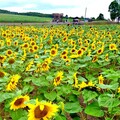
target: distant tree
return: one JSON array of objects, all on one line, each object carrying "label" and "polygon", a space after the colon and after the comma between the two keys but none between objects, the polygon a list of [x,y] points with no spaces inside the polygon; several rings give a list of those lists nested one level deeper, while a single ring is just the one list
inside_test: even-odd
[{"label": "distant tree", "polygon": [[91,20],[94,21],[95,21],[95,17],[91,17]]},{"label": "distant tree", "polygon": [[108,10],[110,12],[110,16],[111,20],[114,20],[118,17],[120,17],[120,4],[116,1],[118,0],[114,0],[114,1],[110,3]]},{"label": "distant tree", "polygon": [[101,12],[97,18],[97,20],[104,20],[104,16]]}]

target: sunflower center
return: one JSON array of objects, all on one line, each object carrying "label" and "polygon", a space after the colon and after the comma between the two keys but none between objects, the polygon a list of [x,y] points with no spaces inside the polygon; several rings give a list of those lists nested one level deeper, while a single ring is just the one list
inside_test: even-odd
[{"label": "sunflower center", "polygon": [[16,61],[12,58],[10,59],[9,59],[8,63],[11,64],[12,64]]},{"label": "sunflower center", "polygon": [[22,104],[24,102],[24,98],[20,98],[16,100],[14,104],[14,105],[18,106]]},{"label": "sunflower center", "polygon": [[5,74],[4,73],[0,71],[0,78],[4,77]]},{"label": "sunflower center", "polygon": [[39,106],[37,106],[34,111],[35,118],[42,118],[47,115],[48,111],[47,106],[46,107],[45,105],[43,110],[40,110]]},{"label": "sunflower center", "polygon": [[52,54],[54,55],[55,54],[55,50],[52,50],[51,53]]},{"label": "sunflower center", "polygon": [[59,82],[60,80],[60,76],[56,77],[56,82]]}]

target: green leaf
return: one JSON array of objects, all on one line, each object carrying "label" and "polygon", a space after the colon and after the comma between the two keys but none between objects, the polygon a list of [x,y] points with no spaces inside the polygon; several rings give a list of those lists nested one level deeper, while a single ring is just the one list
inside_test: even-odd
[{"label": "green leaf", "polygon": [[7,99],[12,98],[13,98],[14,94],[15,93],[0,93],[0,102],[2,102]]},{"label": "green leaf", "polygon": [[98,95],[96,92],[84,89],[82,92],[83,97],[84,99],[84,103],[86,103],[93,99],[97,97]]},{"label": "green leaf", "polygon": [[44,92],[44,94],[45,98],[46,98],[51,101],[55,100],[56,96],[57,98],[57,93],[54,91],[53,91],[49,93],[48,92]]},{"label": "green leaf", "polygon": [[27,94],[25,93],[29,93],[35,88],[33,86],[29,85],[25,85],[22,91],[22,93]]},{"label": "green leaf", "polygon": [[57,120],[65,120],[67,119],[63,116],[57,115],[57,117],[56,115],[54,119]]},{"label": "green leaf", "polygon": [[[14,111],[10,111],[10,114],[12,118],[12,120],[23,120],[23,115],[24,116],[27,116],[27,111],[21,109]],[[25,118],[24,120],[27,120],[26,117]]]},{"label": "green leaf", "polygon": [[120,103],[119,99],[115,98],[114,98],[108,94],[103,94],[99,96],[98,101],[99,105],[105,107],[112,107],[110,108],[114,107],[118,107],[116,106],[120,105]]},{"label": "green leaf", "polygon": [[28,119],[27,115],[26,117],[22,117],[19,119],[17,120],[28,120]]},{"label": "green leaf", "polygon": [[103,109],[102,111],[97,102],[94,102],[90,104],[85,108],[85,113],[89,115],[97,117],[101,117],[105,115],[104,114]]},{"label": "green leaf", "polygon": [[78,101],[76,102],[67,102],[65,105],[65,111],[69,113],[77,113],[82,111],[82,109]]},{"label": "green leaf", "polygon": [[34,84],[38,86],[48,86],[49,84],[48,80],[46,80],[45,76],[39,76],[39,78],[32,78],[33,85]]},{"label": "green leaf", "polygon": [[107,89],[116,90],[118,87],[119,83],[116,83],[112,85],[99,84],[97,86],[103,89]]}]

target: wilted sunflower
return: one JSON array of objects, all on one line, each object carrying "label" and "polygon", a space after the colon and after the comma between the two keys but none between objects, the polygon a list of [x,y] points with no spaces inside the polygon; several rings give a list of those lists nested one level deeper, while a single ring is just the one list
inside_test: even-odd
[{"label": "wilted sunflower", "polygon": [[56,50],[58,49],[52,48],[50,51],[50,55],[52,56],[56,56],[58,51]]},{"label": "wilted sunflower", "polygon": [[15,58],[10,58],[8,61],[9,64],[13,64],[15,62]]},{"label": "wilted sunflower", "polygon": [[17,73],[16,75],[14,75],[11,77],[9,82],[7,86],[6,85],[6,90],[9,91],[15,90],[19,79],[20,79],[20,77]]},{"label": "wilted sunflower", "polygon": [[21,96],[23,95],[16,97],[10,104],[10,109],[15,111],[16,110],[22,108],[24,108],[28,105],[24,103],[28,101],[29,101],[29,96],[25,95],[26,96]]},{"label": "wilted sunflower", "polygon": [[37,100],[36,99],[36,104],[35,105],[31,104],[28,105],[28,106],[30,109],[28,115],[28,120],[50,120],[54,115],[55,117],[55,114],[58,110],[58,106],[55,104],[50,103],[52,102],[40,102]]},{"label": "wilted sunflower", "polygon": [[54,84],[56,86],[60,84],[63,77],[63,72],[61,71],[59,72],[57,72],[57,76],[55,77],[53,85]]}]

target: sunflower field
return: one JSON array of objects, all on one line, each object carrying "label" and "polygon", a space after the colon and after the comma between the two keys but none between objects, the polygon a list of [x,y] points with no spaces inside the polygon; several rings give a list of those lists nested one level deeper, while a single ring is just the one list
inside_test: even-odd
[{"label": "sunflower field", "polygon": [[30,26],[1,26],[0,29],[0,120],[120,120],[120,30],[120,25],[82,25],[84,26],[71,25],[52,25]]}]

